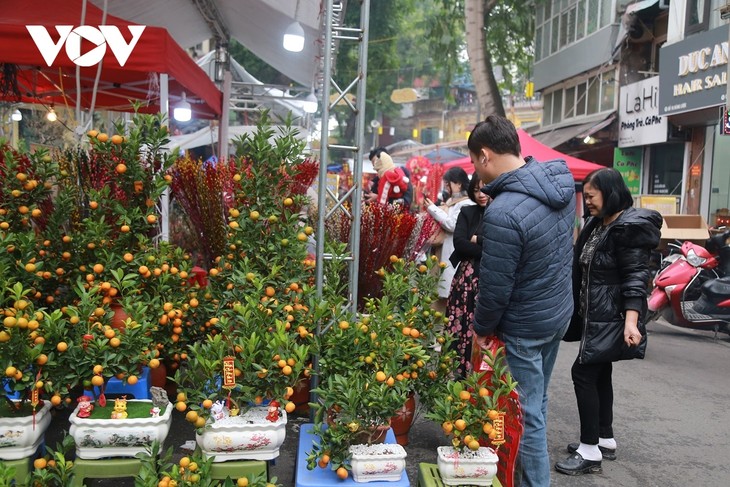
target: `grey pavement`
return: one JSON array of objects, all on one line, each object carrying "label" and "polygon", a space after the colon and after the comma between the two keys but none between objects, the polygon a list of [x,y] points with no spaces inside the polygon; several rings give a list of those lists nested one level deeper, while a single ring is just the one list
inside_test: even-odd
[{"label": "grey pavement", "polygon": [[[603,461],[603,473],[574,477],[552,472],[551,487],[668,487],[681,486],[730,487],[730,465],[728,461],[730,430],[730,339],[724,334],[716,341],[711,332],[698,332],[676,328],[664,323],[651,323],[646,360],[616,363],[614,367],[615,419],[615,433],[618,444],[618,458],[615,462]],[[578,439],[579,429],[578,416],[569,369],[577,353],[577,343],[564,343],[561,347],[550,387],[548,435],[549,454],[553,463],[567,456],[565,445]],[[407,473],[412,486],[416,485],[418,463],[423,462],[436,463],[436,446],[449,444],[439,426],[419,416],[413,426],[407,451]],[[270,475],[278,477],[278,482],[286,487],[293,487],[299,428],[309,420],[308,416],[294,413],[287,427],[287,437],[279,457],[270,466]],[[185,421],[182,414],[174,411],[173,424],[165,446],[175,448],[177,459],[185,453],[178,447],[195,436],[193,428]],[[49,445],[54,444],[63,428],[67,428],[67,415],[59,414],[54,420],[46,438]],[[134,485],[130,479],[93,480],[86,485],[123,487]]]}]

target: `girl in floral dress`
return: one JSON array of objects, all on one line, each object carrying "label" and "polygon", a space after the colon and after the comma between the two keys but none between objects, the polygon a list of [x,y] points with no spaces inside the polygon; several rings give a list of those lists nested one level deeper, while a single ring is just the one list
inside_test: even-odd
[{"label": "girl in floral dress", "polygon": [[478,293],[478,287],[480,260],[482,252],[482,239],[481,230],[484,211],[488,203],[489,197],[480,191],[482,185],[477,176],[473,175],[467,190],[468,197],[477,204],[463,207],[458,217],[453,236],[454,250],[450,257],[450,262],[456,269],[447,303],[446,313],[449,319],[448,327],[455,339],[452,343],[458,354],[458,361],[455,375],[458,379],[464,377],[472,370],[471,359],[473,333],[472,324],[474,316],[475,300]]}]

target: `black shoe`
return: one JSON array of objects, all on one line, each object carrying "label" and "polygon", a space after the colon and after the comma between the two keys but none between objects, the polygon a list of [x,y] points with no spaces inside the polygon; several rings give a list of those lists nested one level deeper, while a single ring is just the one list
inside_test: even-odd
[{"label": "black shoe", "polygon": [[[599,445],[599,449],[602,454],[603,458],[604,459],[612,461],[616,460],[616,449],[610,449],[606,447],[603,447]],[[572,454],[578,451],[579,443],[570,443],[567,447],[567,451]]]},{"label": "black shoe", "polygon": [[555,466],[556,471],[565,474],[574,476],[589,473],[602,473],[601,461],[597,461],[585,460],[577,451],[565,460],[556,463]]}]

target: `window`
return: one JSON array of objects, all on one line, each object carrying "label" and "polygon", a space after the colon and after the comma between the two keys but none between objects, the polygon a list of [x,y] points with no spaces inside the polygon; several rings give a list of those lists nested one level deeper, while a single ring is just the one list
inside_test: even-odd
[{"label": "window", "polygon": [[553,93],[553,107],[552,112],[553,116],[552,123],[557,123],[563,120],[563,90],[559,90]]},{"label": "window", "polygon": [[685,35],[705,30],[707,30],[709,22],[710,0],[687,0],[686,4],[685,21]]},{"label": "window", "polygon": [[552,99],[553,93],[548,93],[543,96],[543,125],[548,125],[552,124]]},{"label": "window", "polygon": [[601,13],[600,26],[604,27],[613,23],[614,23],[616,15],[613,4],[613,0],[602,0],[601,5]]},{"label": "window", "polygon": [[588,80],[587,110],[587,114],[590,115],[598,113],[599,109],[600,95],[600,77],[594,77]]},{"label": "window", "polygon": [[616,86],[615,71],[608,71],[610,72],[603,73],[601,77],[601,100],[600,111],[607,111],[615,108],[615,98]]},{"label": "window", "polygon": [[576,103],[575,116],[584,116],[586,113],[587,98],[586,89],[587,86],[585,82],[583,82],[576,86]]},{"label": "window", "polygon": [[576,87],[571,87],[565,90],[565,103],[564,118],[567,119],[575,117],[575,95]]},{"label": "window", "polygon": [[593,33],[597,30],[599,15],[599,0],[588,0],[587,25],[587,36]]},{"label": "window", "polygon": [[536,7],[536,39],[535,60],[539,61],[576,42],[604,27],[616,21],[615,8],[615,0],[547,0]]}]

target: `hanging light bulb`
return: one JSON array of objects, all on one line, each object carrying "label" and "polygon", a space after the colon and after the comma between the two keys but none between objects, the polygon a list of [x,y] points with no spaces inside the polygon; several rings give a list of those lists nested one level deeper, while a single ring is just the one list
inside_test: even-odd
[{"label": "hanging light bulb", "polygon": [[314,93],[310,93],[304,100],[302,108],[306,113],[312,114],[317,112],[318,106],[318,101]]},{"label": "hanging light bulb", "polygon": [[192,112],[190,103],[186,99],[186,94],[187,93],[183,92],[182,99],[176,106],[173,111],[173,115],[174,119],[180,122],[186,122],[192,119]]},{"label": "hanging light bulb", "polygon": [[47,120],[51,122],[55,122],[57,119],[58,118],[54,108],[52,104],[46,116]]},{"label": "hanging light bulb", "polygon": [[304,43],[305,39],[304,35],[304,31],[300,23],[296,21],[289,25],[289,26],[286,30],[283,37],[283,47],[287,50],[293,52],[301,52],[304,47]]},{"label": "hanging light bulb", "polygon": [[21,121],[23,117],[22,114],[19,109],[15,109],[12,114],[11,116],[11,120],[14,121]]}]

